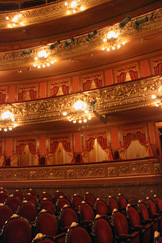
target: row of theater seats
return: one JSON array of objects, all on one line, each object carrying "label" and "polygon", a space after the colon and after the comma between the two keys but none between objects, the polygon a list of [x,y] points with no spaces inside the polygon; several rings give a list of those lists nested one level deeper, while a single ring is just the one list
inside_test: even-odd
[{"label": "row of theater seats", "polygon": [[[137,243],[142,242],[147,243],[156,241],[157,242],[161,242],[160,235],[162,231],[162,200],[155,195],[154,200],[146,197],[146,203],[139,200],[137,204],[130,205],[127,200],[123,195],[119,194],[117,199],[109,195],[107,203],[99,198],[96,199],[93,195],[87,192],[83,198],[75,193],[70,202],[62,192],[56,191],[55,195],[53,196],[43,191],[39,196],[35,190],[29,189],[25,195],[21,191],[16,190],[13,195],[9,195],[8,191],[2,188],[0,188],[0,229],[1,230],[0,241],[6,243],[24,243],[37,242],[48,243],[52,242],[65,243],[89,243],[93,242],[98,243],[126,242]],[[156,238],[153,237],[155,233]]]}]

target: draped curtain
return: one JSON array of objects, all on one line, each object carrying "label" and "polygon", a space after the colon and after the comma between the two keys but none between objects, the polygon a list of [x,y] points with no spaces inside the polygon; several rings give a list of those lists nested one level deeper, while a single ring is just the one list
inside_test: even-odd
[{"label": "draped curtain", "polygon": [[32,89],[30,90],[29,91],[30,99],[32,100],[36,99],[37,91],[35,91]]},{"label": "draped curtain", "polygon": [[64,95],[69,94],[69,86],[63,84],[62,86],[61,84],[62,91]]},{"label": "draped curtain", "polygon": [[37,154],[36,149],[36,144],[31,142],[32,141],[23,141],[22,143],[17,146],[16,147],[16,154],[21,154],[24,150],[26,145],[30,146],[29,147],[29,150],[32,155],[36,155]]},{"label": "draped curtain", "polygon": [[52,141],[54,142],[50,143],[50,151],[51,153],[55,153],[58,147],[59,143],[58,141]]},{"label": "draped curtain", "polygon": [[149,151],[149,155],[152,156],[153,156],[153,154],[151,146],[147,140],[146,141],[146,137],[145,134],[143,134],[139,132],[138,133],[137,131],[136,136],[138,140],[141,144],[142,145],[147,146]]},{"label": "draped curtain", "polygon": [[136,71],[130,70],[129,73],[131,80],[135,80],[138,79],[138,72]]},{"label": "draped curtain", "polygon": [[6,98],[6,94],[3,94],[1,91],[0,94],[0,101],[1,105],[3,103],[5,103]]},{"label": "draped curtain", "polygon": [[162,74],[162,63],[158,63],[154,68],[155,75],[157,75]]},{"label": "draped curtain", "polygon": [[118,83],[122,83],[125,82],[126,77],[126,73],[125,72],[121,72],[119,76],[117,76],[117,81]]},{"label": "draped curtain", "polygon": [[102,87],[102,79],[96,78],[94,79],[95,83],[97,89],[98,88]]},{"label": "draped curtain", "polygon": [[83,83],[83,91],[87,91],[90,90],[91,86],[92,80],[85,80],[87,81]]},{"label": "draped curtain", "polygon": [[29,143],[28,146],[29,146],[29,150],[32,155],[35,155],[36,153],[36,145],[32,143]]},{"label": "draped curtain", "polygon": [[17,146],[16,147],[16,152],[17,154],[21,154],[23,151],[26,145],[26,144],[23,143]]},{"label": "draped curtain", "polygon": [[59,88],[60,86],[64,95],[69,94],[69,86],[65,84],[60,85],[62,84],[58,85],[56,85],[52,87],[51,92],[51,96],[56,96],[59,90]]},{"label": "draped curtain", "polygon": [[25,97],[26,91],[24,89],[22,92],[18,93],[18,101],[23,101],[24,95]]},{"label": "draped curtain", "polygon": [[59,86],[54,86],[51,90],[51,96],[56,96],[57,93],[59,89]]}]

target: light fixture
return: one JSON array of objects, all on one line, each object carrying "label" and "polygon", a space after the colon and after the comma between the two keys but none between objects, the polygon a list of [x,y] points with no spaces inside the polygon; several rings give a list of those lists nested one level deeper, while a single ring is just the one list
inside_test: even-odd
[{"label": "light fixture", "polygon": [[9,131],[10,131],[14,128],[17,127],[17,124],[15,120],[14,114],[8,110],[4,111],[2,114],[1,112],[0,123],[0,131],[2,131],[2,130],[6,132]]},{"label": "light fixture", "polygon": [[17,14],[10,20],[11,19],[7,16],[6,15],[6,19],[9,23],[8,22],[8,27],[11,28],[17,27],[24,26],[24,22],[22,20],[22,14],[20,13],[18,14]]},{"label": "light fixture", "polygon": [[49,67],[56,62],[56,60],[52,58],[49,54],[50,54],[46,48],[45,48],[41,50],[36,54],[38,55],[34,57],[35,62],[34,62],[33,66],[38,68],[38,69],[42,68]]},{"label": "light fixture", "polygon": [[124,45],[125,45],[126,41],[120,38],[119,33],[112,30],[113,31],[111,31],[106,34],[105,35],[103,39],[103,44],[101,48],[101,50],[106,51],[114,50],[119,49]]},{"label": "light fixture", "polygon": [[158,89],[159,93],[155,94],[154,93],[151,97],[154,101],[154,105],[157,107],[161,107],[162,109],[162,92],[161,94],[162,90],[162,87],[161,87]]},{"label": "light fixture", "polygon": [[142,24],[148,22],[148,17],[145,17],[141,19],[135,21],[133,26],[134,26],[135,29],[138,29],[140,24]]},{"label": "light fixture", "polygon": [[60,43],[60,41],[58,39],[57,41],[49,46],[49,49],[52,50],[57,47]]},{"label": "light fixture", "polygon": [[32,49],[25,49],[27,50],[23,50],[21,53],[21,55],[22,57],[28,54],[31,54],[32,53]]},{"label": "light fixture", "polygon": [[121,29],[132,19],[130,18],[132,17],[128,16],[119,24],[119,28]]},{"label": "light fixture", "polygon": [[92,37],[93,37],[97,34],[97,30],[93,30],[95,31],[90,32],[87,37],[86,40],[89,41],[90,41]]},{"label": "light fixture", "polygon": [[65,5],[67,8],[67,12],[66,12],[69,16],[69,14],[73,14],[77,13],[81,11],[84,11],[85,9],[86,8],[82,5],[81,0],[75,0],[67,2],[66,0]]},{"label": "light fixture", "polygon": [[74,38],[73,37],[65,41],[64,46],[64,47],[68,47],[70,44],[74,42]]},{"label": "light fixture", "polygon": [[91,120],[92,117],[89,111],[87,103],[79,99],[79,100],[76,101],[73,106],[71,111],[69,112],[65,111],[63,112],[63,116],[67,117],[68,121],[75,123],[87,123],[88,120]]}]

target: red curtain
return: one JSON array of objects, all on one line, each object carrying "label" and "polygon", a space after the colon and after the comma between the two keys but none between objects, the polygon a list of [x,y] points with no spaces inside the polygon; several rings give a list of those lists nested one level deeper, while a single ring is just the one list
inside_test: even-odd
[{"label": "red curtain", "polygon": [[83,82],[83,91],[87,91],[90,90],[92,81],[91,80],[87,80],[84,84]]},{"label": "red curtain", "polygon": [[107,139],[102,137],[103,136],[99,136],[97,139],[98,144],[100,145],[103,150],[107,148]]},{"label": "red curtain", "polygon": [[54,86],[51,90],[51,96],[56,96],[57,93],[59,89],[59,86]]},{"label": "red curtain", "polygon": [[67,152],[71,152],[70,144],[71,143],[65,140],[61,142],[63,143],[62,144],[63,146],[65,151]]},{"label": "red curtain", "polygon": [[3,103],[5,103],[6,95],[7,94],[0,93],[0,101],[1,105]]},{"label": "red curtain", "polygon": [[152,156],[153,156],[153,152],[151,146],[147,140],[146,141],[146,137],[145,134],[140,133],[142,132],[138,132],[137,131],[136,136],[139,142],[143,145],[148,145],[149,149],[149,155]]},{"label": "red curtain", "polygon": [[35,91],[32,89],[33,90],[29,90],[30,99],[32,100],[36,99],[37,91]]},{"label": "red curtain", "polygon": [[86,141],[86,146],[85,150],[88,151],[89,151],[93,148],[94,144],[95,138],[91,137],[91,139],[90,137],[88,141]]},{"label": "red curtain", "polygon": [[53,141],[53,143],[50,143],[50,151],[51,153],[55,153],[58,147],[59,143],[58,141]]},{"label": "red curtain", "polygon": [[23,101],[23,99],[25,95],[26,91],[24,89],[22,92],[18,93],[18,101]]},{"label": "red curtain", "polygon": [[26,145],[27,144],[21,144],[18,146],[16,146],[16,154],[21,154],[23,151]]},{"label": "red curtain", "polygon": [[117,76],[117,81],[118,83],[122,83],[125,82],[126,77],[126,73],[125,72],[121,72],[119,76]]},{"label": "red curtain", "polygon": [[2,156],[2,147],[0,147],[0,156]]},{"label": "red curtain", "polygon": [[63,85],[61,86],[62,90],[62,91],[64,95],[69,94],[69,86]]},{"label": "red curtain", "polygon": [[130,70],[129,73],[131,80],[135,80],[138,79],[138,72],[136,71]]},{"label": "red curtain", "polygon": [[128,148],[132,140],[132,135],[133,134],[129,133],[127,135],[123,137],[123,146],[124,148]]},{"label": "red curtain", "polygon": [[97,78],[94,79],[95,83],[97,89],[98,88],[102,87],[102,80]]},{"label": "red curtain", "polygon": [[156,67],[154,67],[155,76],[156,75],[162,74],[162,63],[158,63]]},{"label": "red curtain", "polygon": [[28,146],[29,146],[29,150],[32,155],[36,154],[36,145],[35,145],[31,143],[29,143]]}]

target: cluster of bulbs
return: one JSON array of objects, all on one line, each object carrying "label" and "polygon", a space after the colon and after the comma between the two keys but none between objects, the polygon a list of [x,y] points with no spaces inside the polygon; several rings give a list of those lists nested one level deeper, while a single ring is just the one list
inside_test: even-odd
[{"label": "cluster of bulbs", "polygon": [[156,103],[155,101],[155,106],[158,107],[160,107],[160,105],[162,109],[162,99],[161,101],[160,98],[155,95],[152,95],[152,99],[155,99],[153,100],[158,99],[159,99]]},{"label": "cluster of bulbs", "polygon": [[38,56],[33,59],[37,62],[33,64],[33,66],[39,68],[37,69],[48,67],[52,65],[50,64],[53,64],[57,61],[55,60],[49,60],[48,58],[49,54],[50,53],[46,52],[46,50],[40,50],[42,51],[38,52]]},{"label": "cluster of bulbs", "polygon": [[104,47],[103,45],[102,50],[104,51],[106,50],[107,51],[119,49],[124,45],[126,44],[126,41],[121,41],[121,43],[118,39],[118,33],[114,32],[115,31],[110,31],[107,35],[107,36],[103,38]]},{"label": "cluster of bulbs", "polygon": [[15,122],[14,114],[13,114],[9,111],[8,110],[4,112],[1,114],[0,129],[1,132],[2,130],[6,132],[9,130],[10,132],[13,128],[17,127],[17,124]]},{"label": "cluster of bulbs", "polygon": [[24,24],[21,20],[22,16],[22,14],[18,14],[14,16],[11,21],[10,21],[10,19],[7,15],[6,20],[7,20],[11,22],[8,24],[9,29],[10,28],[11,28],[19,26],[24,26]]},{"label": "cluster of bulbs", "polygon": [[70,2],[72,3],[65,2],[65,6],[69,7],[68,8],[67,12],[66,12],[69,16],[69,14],[73,14],[79,11],[84,11],[85,9],[85,7],[83,6],[81,6],[81,0],[76,0],[74,1]]}]

